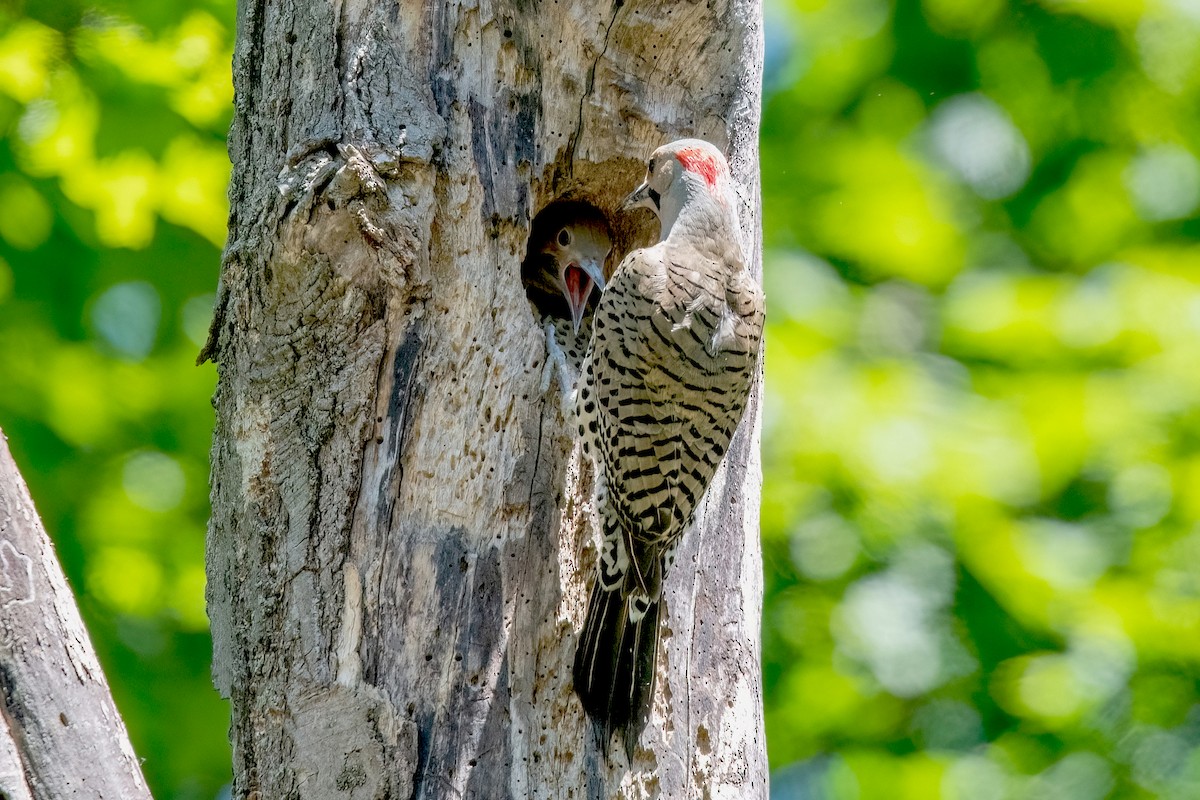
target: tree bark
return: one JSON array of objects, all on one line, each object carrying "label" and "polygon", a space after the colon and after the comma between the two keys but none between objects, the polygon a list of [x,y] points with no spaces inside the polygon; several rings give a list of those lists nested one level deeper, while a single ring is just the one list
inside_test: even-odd
[{"label": "tree bark", "polygon": [[0,712],[0,796],[12,800],[56,800],[70,797],[133,800],[150,797],[127,734],[50,542],[8,449],[5,437],[0,433],[0,629]]},{"label": "tree bark", "polygon": [[650,218],[616,211],[621,198],[640,181],[651,149],[675,138],[698,135],[726,150],[741,193],[743,229],[756,274],[760,253],[757,147],[762,48],[759,0],[619,2],[609,6],[578,0],[442,3],[306,0],[274,5],[256,0],[239,6],[230,232],[212,337],[202,354],[219,362],[208,557],[215,681],[233,707],[234,798],[441,798],[767,797],[759,656],[761,588],[757,393],[669,579],[657,699],[632,766],[614,746],[611,763],[598,748],[571,687],[571,663],[597,555],[589,511],[591,484],[555,383],[545,389],[546,340],[519,278],[533,215],[555,200],[577,200],[600,208],[613,228],[617,258],[657,233]]}]

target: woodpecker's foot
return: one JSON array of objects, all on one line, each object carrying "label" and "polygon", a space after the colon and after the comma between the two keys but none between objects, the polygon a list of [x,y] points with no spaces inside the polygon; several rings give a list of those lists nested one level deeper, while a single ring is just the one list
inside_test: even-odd
[{"label": "woodpecker's foot", "polygon": [[547,346],[547,359],[543,370],[540,390],[543,394],[548,391],[556,374],[561,391],[561,399],[564,417],[572,410],[574,392],[579,378],[579,373],[571,363],[567,354],[559,342],[555,324],[547,320],[544,327]]}]

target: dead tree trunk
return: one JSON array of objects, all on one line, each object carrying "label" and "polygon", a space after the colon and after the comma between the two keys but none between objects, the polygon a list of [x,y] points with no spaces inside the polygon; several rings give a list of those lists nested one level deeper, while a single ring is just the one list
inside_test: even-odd
[{"label": "dead tree trunk", "polygon": [[619,256],[650,239],[651,220],[615,211],[621,197],[639,183],[652,148],[683,135],[706,138],[726,150],[741,191],[743,229],[756,270],[759,258],[757,148],[762,40],[759,0],[597,2],[571,0],[468,3],[299,0],[286,4],[241,2],[235,63],[236,116],[229,144],[234,167],[230,235],[212,338],[202,355],[218,360],[208,587],[217,686],[233,701],[234,798],[442,798],[766,797],[766,764],[761,712],[758,403],[752,406],[669,579],[658,697],[633,765],[599,753],[571,687],[570,667],[596,555],[586,510],[591,488],[554,382],[543,391],[546,340],[519,278],[532,218],[554,200],[587,202],[608,216]]},{"label": "dead tree trunk", "polygon": [[12,800],[56,800],[69,797],[132,800],[150,797],[127,734],[50,542],[9,452],[5,438],[0,433],[0,629],[0,797]]}]

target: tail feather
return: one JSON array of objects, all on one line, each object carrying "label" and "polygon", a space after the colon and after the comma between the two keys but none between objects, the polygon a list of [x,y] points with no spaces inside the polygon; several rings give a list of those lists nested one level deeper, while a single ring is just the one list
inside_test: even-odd
[{"label": "tail feather", "polygon": [[657,600],[649,600],[628,583],[623,587],[606,590],[598,581],[590,597],[587,616],[576,653],[573,673],[575,688],[585,709],[597,727],[605,751],[615,731],[621,734],[627,757],[631,760],[638,738],[648,719],[654,693],[661,603]]}]

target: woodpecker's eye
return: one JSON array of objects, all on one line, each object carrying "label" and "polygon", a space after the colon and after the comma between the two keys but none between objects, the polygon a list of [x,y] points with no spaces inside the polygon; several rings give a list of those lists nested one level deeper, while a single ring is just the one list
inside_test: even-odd
[{"label": "woodpecker's eye", "polygon": [[571,235],[567,228],[560,229],[557,239],[559,245],[565,247],[570,245],[571,241]]},{"label": "woodpecker's eye", "polygon": [[648,173],[653,174],[655,170],[656,164],[656,158],[651,158],[648,164]]}]

